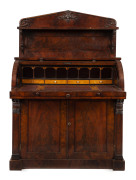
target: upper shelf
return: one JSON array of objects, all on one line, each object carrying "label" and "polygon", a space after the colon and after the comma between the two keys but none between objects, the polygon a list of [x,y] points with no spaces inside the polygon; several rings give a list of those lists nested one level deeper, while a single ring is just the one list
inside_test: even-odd
[{"label": "upper shelf", "polygon": [[28,18],[21,19],[20,22],[18,29],[28,29],[26,30],[33,29],[37,30],[40,29],[44,29],[49,30],[47,29],[58,30],[115,30],[119,28],[117,26],[116,28],[116,23],[115,19],[107,18],[98,16],[90,15],[82,13],[71,11],[61,11],[63,12],[59,12],[45,15],[32,17]]}]

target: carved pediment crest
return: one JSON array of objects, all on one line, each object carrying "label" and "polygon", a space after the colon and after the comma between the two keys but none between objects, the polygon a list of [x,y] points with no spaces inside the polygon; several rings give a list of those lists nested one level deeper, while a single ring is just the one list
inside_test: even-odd
[{"label": "carved pediment crest", "polygon": [[67,11],[62,14],[64,15],[59,16],[58,19],[63,20],[67,22],[70,22],[71,20],[75,20],[74,21],[78,19],[79,18],[75,15],[74,14],[74,13],[70,11]]}]

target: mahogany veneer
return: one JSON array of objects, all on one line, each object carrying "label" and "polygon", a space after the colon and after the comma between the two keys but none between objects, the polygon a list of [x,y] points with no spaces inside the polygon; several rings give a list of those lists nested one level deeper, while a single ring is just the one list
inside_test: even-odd
[{"label": "mahogany veneer", "polygon": [[15,58],[12,77],[12,88],[10,93],[10,97],[13,102],[13,133],[12,154],[10,162],[10,170],[19,170],[27,168],[101,168],[117,170],[125,170],[125,162],[123,158],[122,147],[123,121],[123,101],[126,97],[126,93],[124,90],[124,80],[121,59],[116,57],[116,23],[114,19],[107,18],[85,14],[69,11],[62,12],[29,18],[21,19],[19,27],[19,57]]}]

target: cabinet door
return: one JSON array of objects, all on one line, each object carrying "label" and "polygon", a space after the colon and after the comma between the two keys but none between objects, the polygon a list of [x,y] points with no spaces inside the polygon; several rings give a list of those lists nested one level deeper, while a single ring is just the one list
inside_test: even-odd
[{"label": "cabinet door", "polygon": [[80,159],[111,159],[113,156],[113,150],[114,128],[114,105],[113,101],[104,101],[96,100],[70,100],[69,103],[68,108],[69,114],[68,121],[68,146],[69,158]]},{"label": "cabinet door", "polygon": [[22,100],[21,115],[21,157],[24,158],[36,158],[53,159],[66,158],[66,101],[64,100],[24,100],[23,102]]}]

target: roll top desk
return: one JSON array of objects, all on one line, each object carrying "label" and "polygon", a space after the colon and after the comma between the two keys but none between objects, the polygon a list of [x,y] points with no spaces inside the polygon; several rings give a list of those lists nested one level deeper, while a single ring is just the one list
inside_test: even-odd
[{"label": "roll top desk", "polygon": [[125,164],[122,153],[123,115],[123,101],[126,97],[126,93],[124,90],[124,80],[121,59],[116,57],[116,31],[118,28],[114,19],[101,17],[69,11],[65,11],[56,13],[28,18],[21,19],[19,26],[19,57],[15,58],[12,76],[12,88],[10,93],[10,97],[13,102],[13,115],[12,154],[10,162],[10,170],[19,170],[27,168],[101,168],[119,170],[124,170]]}]

